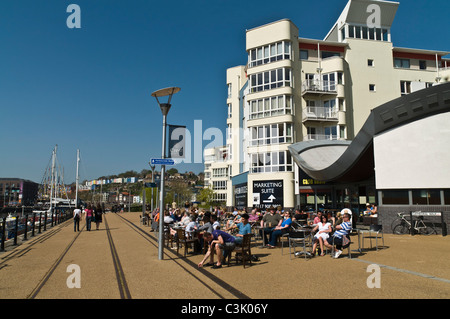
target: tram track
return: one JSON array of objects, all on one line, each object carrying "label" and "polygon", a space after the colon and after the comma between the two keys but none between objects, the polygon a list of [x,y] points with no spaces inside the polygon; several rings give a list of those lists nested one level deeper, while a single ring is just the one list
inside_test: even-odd
[{"label": "tram track", "polygon": [[[187,273],[204,286],[220,299],[227,299],[216,290],[212,287],[201,278],[194,273],[198,272],[212,281],[219,286],[239,299],[251,299],[251,298],[232,286],[221,279],[202,268],[198,268],[198,265],[186,258],[179,258],[174,258],[166,252],[163,254],[169,258],[179,266]],[[143,237],[151,244],[158,249],[158,240],[153,236],[142,228],[131,221],[122,216],[117,214],[125,223]],[[178,255],[177,257],[180,257],[181,255],[174,252],[170,251],[171,254]],[[180,262],[181,260],[185,265]]]},{"label": "tram track", "polygon": [[[112,237],[110,228],[108,224],[106,216],[104,216],[105,227],[114,267],[120,296],[121,299],[132,299],[121,263]],[[42,289],[45,286],[56,269],[61,263],[69,251],[74,245],[76,241],[83,232],[85,228],[84,225],[80,232],[78,232],[71,241],[65,248],[43,277],[38,284],[33,290],[27,297],[27,299],[35,299]],[[1,263],[0,268],[1,270]]]},{"label": "tram track", "polygon": [[18,247],[5,256],[1,257],[0,265],[0,269],[2,269],[5,263],[10,260],[14,258],[19,258],[23,256],[30,251],[33,246],[39,243],[43,243],[44,242],[55,235],[61,231],[61,229],[71,224],[65,221],[64,223],[60,224],[58,228],[53,228],[47,232],[32,239],[28,242],[22,240],[22,245],[29,244],[24,247],[20,248]]},{"label": "tram track", "polygon": [[45,285],[55,270],[61,262],[67,253],[81,234],[85,226],[84,225],[80,232],[77,232],[77,233],[69,244],[63,251],[62,253],[57,259],[37,285],[33,290],[27,297],[27,299],[35,299],[41,290]]}]

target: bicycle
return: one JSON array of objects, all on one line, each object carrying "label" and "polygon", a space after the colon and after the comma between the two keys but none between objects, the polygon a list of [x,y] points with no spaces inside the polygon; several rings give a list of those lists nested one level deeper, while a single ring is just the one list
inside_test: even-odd
[{"label": "bicycle", "polygon": [[[411,222],[404,217],[404,213],[397,213],[399,218],[393,221],[392,226],[393,233],[398,235],[410,233],[411,231]],[[419,216],[414,222],[414,231],[419,234],[426,235],[437,234],[435,226],[432,222],[428,222],[425,224],[423,216]]]}]

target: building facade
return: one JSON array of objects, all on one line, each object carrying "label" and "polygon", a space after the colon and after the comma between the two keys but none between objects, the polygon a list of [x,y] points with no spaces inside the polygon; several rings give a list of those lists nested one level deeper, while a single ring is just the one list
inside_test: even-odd
[{"label": "building facade", "polygon": [[37,183],[27,180],[15,178],[0,178],[0,207],[15,206],[33,206],[35,203],[38,194],[39,186]]},{"label": "building facade", "polygon": [[[287,18],[246,31],[246,43],[247,65],[227,69],[228,109],[226,147],[229,151],[227,160],[220,162],[222,166],[228,165],[227,206],[232,207],[243,198],[242,191],[246,185],[247,208],[258,207],[264,209],[273,206],[291,208],[313,204],[326,204],[333,200],[327,184],[308,177],[292,159],[288,147],[298,142],[328,140],[349,141],[354,139],[375,107],[399,97],[448,81],[450,76],[449,59],[444,58],[450,52],[395,47],[391,27],[400,3],[385,1],[350,0],[328,34],[321,40],[299,36],[299,28]],[[375,189],[369,181],[363,196],[356,198],[357,202],[376,202]],[[378,25],[367,25],[370,13],[367,9],[370,4],[380,9],[380,20]],[[205,165],[213,168],[217,163],[205,161]],[[323,192],[317,192],[318,186],[322,186]],[[237,200],[236,193],[242,198]]]}]

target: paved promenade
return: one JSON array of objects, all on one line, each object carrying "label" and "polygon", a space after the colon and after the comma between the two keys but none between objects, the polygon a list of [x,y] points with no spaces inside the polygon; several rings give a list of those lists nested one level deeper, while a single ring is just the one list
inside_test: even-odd
[{"label": "paved promenade", "polygon": [[[352,237],[352,259],[346,258],[346,249],[339,259],[333,259],[329,256],[306,259],[296,257],[290,258],[286,246],[283,255],[281,248],[272,249],[258,248],[261,243],[257,240],[252,247],[252,253],[260,257],[260,261],[244,269],[242,265],[233,263],[220,269],[205,268],[200,269],[196,266],[203,256],[190,254],[185,258],[174,250],[165,248],[164,260],[158,260],[158,248],[156,233],[149,232],[150,227],[139,224],[139,213],[107,213],[98,231],[93,223],[91,232],[87,232],[83,221],[80,225],[81,232],[74,232],[72,220],[60,224],[0,254],[0,299],[181,299],[185,300],[202,299],[222,299],[226,300],[245,299],[320,299],[327,298],[386,299],[450,299],[450,237],[434,236],[397,236],[385,234],[385,246],[378,251],[371,249],[359,253],[357,236]],[[373,273],[368,271],[375,264],[380,266],[379,288],[368,288],[368,281],[375,283],[370,277]],[[81,286],[71,288],[76,282]],[[365,246],[370,246],[367,239]]]}]

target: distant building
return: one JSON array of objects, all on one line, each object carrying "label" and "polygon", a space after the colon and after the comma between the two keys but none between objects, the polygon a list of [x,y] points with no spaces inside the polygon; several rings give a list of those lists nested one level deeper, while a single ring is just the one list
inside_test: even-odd
[{"label": "distant building", "polygon": [[30,206],[34,205],[38,192],[39,188],[39,184],[31,181],[17,178],[0,178],[0,207],[13,206],[22,205],[26,206]]}]

